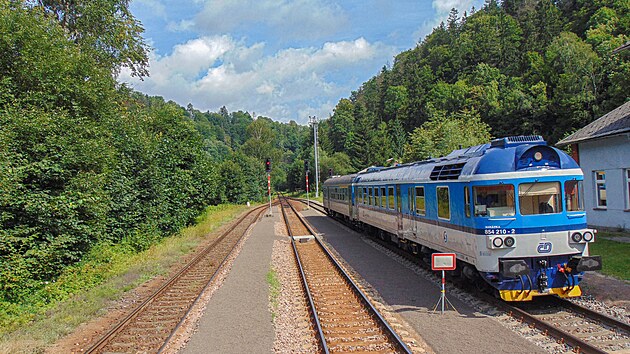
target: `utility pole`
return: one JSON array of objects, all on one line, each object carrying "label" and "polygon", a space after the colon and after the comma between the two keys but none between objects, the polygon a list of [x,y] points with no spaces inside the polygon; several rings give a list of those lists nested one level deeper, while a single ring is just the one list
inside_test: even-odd
[{"label": "utility pole", "polygon": [[319,175],[318,152],[318,119],[314,116],[309,116],[309,124],[313,125],[314,133],[314,148],[315,168],[315,172],[316,192],[315,197],[317,198],[318,196],[319,188],[318,184],[319,180]]}]

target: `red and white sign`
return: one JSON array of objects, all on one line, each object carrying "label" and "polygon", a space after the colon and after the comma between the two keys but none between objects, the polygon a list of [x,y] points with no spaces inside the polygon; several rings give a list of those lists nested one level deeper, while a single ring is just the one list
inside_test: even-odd
[{"label": "red and white sign", "polygon": [[432,270],[456,270],[456,255],[453,253],[433,253],[432,256],[432,263],[431,261]]}]

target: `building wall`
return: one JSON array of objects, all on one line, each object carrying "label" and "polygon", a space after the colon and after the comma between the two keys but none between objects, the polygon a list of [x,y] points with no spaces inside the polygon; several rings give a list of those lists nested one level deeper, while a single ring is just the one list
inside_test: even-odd
[{"label": "building wall", "polygon": [[[630,165],[630,134],[624,134],[616,136],[585,142],[579,144],[579,161],[584,174],[585,206],[589,225],[594,227],[623,228],[630,231],[630,202],[628,198],[629,188],[626,178]],[[597,191],[594,171],[605,171],[606,194],[607,204],[605,208],[597,207]]]}]

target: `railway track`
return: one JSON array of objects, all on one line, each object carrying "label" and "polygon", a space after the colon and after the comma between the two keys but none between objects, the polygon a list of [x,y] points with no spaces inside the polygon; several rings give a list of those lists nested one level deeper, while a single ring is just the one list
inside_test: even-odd
[{"label": "railway track", "polygon": [[199,253],[176,274],[166,281],[164,285],[146,299],[134,310],[119,322],[102,337],[85,350],[86,353],[141,353],[159,353],[164,349],[173,335],[178,329],[207,286],[212,282],[235,247],[247,232],[250,227],[268,206],[264,205],[250,211],[238,219],[234,225],[211,244]]},{"label": "railway track", "polygon": [[387,323],[357,286],[319,240],[313,231],[293,208],[287,200],[283,198],[282,209],[292,243],[304,287],[311,309],[311,313],[322,352],[327,353],[360,352],[379,352],[412,353],[409,348]]},{"label": "railway track", "polygon": [[[486,293],[476,291],[475,295],[509,314],[521,322],[525,322],[531,327],[539,330],[558,341],[571,347],[575,353],[630,353],[630,328],[629,324],[579,305],[571,301],[555,297],[541,298],[531,302],[513,304],[502,301]],[[374,241],[403,257],[418,262],[418,257],[391,244],[374,237]],[[311,207],[325,213],[322,207],[311,202]]]},{"label": "railway track", "polygon": [[576,353],[630,353],[630,328],[629,324],[581,306],[570,301],[554,297],[550,297],[526,303],[511,304],[494,299],[487,299],[520,321],[527,322],[531,327],[539,329],[544,333],[555,338],[559,341],[572,347]]}]

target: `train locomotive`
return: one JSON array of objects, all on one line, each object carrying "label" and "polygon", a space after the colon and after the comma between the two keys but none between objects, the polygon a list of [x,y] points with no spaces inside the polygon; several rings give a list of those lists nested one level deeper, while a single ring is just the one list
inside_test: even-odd
[{"label": "train locomotive", "polygon": [[455,151],[444,157],[389,167],[372,167],[355,174],[331,177],[323,183],[324,207],[329,215],[345,219],[362,229],[391,241],[427,260],[436,252],[456,253],[457,269],[453,275],[496,290],[502,299],[508,301],[528,301],[538,296],[554,294],[561,297],[581,296],[579,283],[585,271],[601,270],[601,256],[590,256],[588,244],[595,240],[595,230],[588,228],[583,202],[583,174],[576,162],[564,152],[550,146],[539,136],[516,136],[497,139],[485,144]]}]

